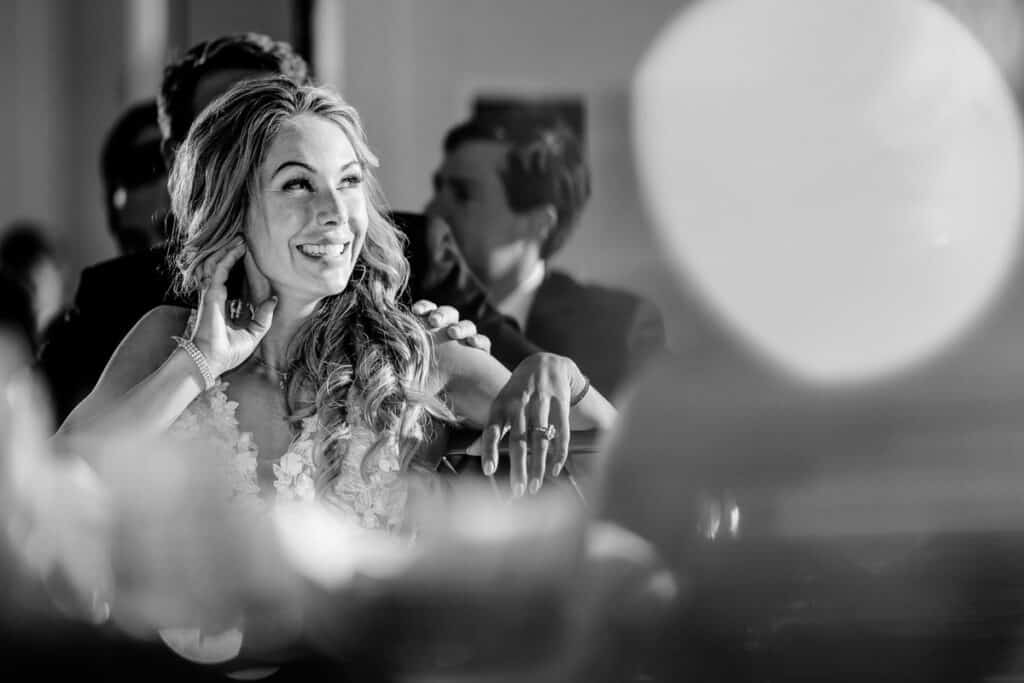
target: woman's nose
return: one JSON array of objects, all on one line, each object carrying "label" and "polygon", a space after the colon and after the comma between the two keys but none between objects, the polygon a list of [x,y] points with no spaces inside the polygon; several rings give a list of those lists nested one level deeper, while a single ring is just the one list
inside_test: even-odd
[{"label": "woman's nose", "polygon": [[317,209],[317,218],[319,223],[323,225],[340,225],[346,223],[348,218],[347,208],[342,198],[337,191],[332,190],[322,194],[322,198]]}]

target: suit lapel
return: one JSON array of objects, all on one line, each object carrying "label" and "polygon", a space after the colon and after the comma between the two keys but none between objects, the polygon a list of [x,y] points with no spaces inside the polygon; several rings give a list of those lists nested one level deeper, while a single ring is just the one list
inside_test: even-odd
[{"label": "suit lapel", "polygon": [[527,318],[526,336],[544,348],[551,348],[551,339],[558,347],[557,340],[573,327],[570,320],[583,312],[578,309],[579,299],[576,291],[579,285],[566,275],[555,271],[549,271],[537,291]]}]

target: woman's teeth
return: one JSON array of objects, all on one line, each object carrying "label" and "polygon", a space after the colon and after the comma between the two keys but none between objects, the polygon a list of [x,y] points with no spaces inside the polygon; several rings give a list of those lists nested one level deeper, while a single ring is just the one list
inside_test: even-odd
[{"label": "woman's teeth", "polygon": [[327,256],[334,257],[340,257],[346,250],[348,245],[346,244],[315,245],[311,244],[302,244],[297,247],[303,254],[312,257],[323,257]]}]

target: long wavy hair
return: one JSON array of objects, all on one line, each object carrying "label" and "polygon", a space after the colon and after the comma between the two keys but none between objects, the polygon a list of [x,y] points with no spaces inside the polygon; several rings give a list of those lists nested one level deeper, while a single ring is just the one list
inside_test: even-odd
[{"label": "long wavy hair", "polygon": [[445,405],[425,391],[433,366],[433,349],[426,328],[397,300],[408,281],[409,267],[403,251],[404,238],[385,217],[384,200],[372,171],[378,161],[370,150],[357,112],[329,88],[297,84],[288,78],[272,77],[239,83],[212,103],[197,119],[177,153],[169,181],[175,228],[171,258],[176,266],[176,288],[183,297],[199,292],[202,262],[244,230],[249,208],[260,192],[260,169],[270,146],[284,123],[301,114],[313,114],[335,123],[345,132],[363,167],[369,220],[365,241],[345,290],[323,299],[289,346],[290,372],[286,393],[293,430],[305,416],[317,415],[323,427],[317,438],[317,492],[330,497],[348,453],[348,428],[356,423],[372,429],[376,440],[359,464],[364,474],[382,447],[398,448],[405,470],[423,439],[428,416],[453,419]]}]

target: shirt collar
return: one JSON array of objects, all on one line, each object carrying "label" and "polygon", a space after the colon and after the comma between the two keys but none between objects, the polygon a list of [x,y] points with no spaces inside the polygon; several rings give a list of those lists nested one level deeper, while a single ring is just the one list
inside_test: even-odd
[{"label": "shirt collar", "polygon": [[496,304],[496,308],[502,313],[514,319],[519,325],[521,330],[525,330],[528,316],[537,292],[545,277],[546,271],[543,261],[539,261],[533,271],[509,294]]}]

